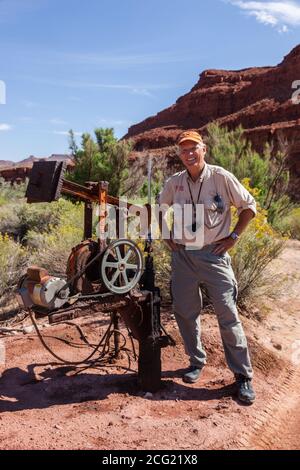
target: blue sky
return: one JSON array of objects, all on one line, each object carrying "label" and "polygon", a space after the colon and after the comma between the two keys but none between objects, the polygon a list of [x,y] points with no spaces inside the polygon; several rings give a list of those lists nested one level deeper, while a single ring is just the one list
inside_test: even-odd
[{"label": "blue sky", "polygon": [[3,95],[4,83],[6,88],[6,104],[0,104],[0,158],[17,161],[32,155],[41,156],[68,152],[68,139],[66,134],[71,127],[78,135],[85,131],[92,132],[95,127],[114,127],[118,138],[125,134],[129,126],[169,106],[196,83],[200,72],[208,68],[238,69],[252,66],[275,65],[299,42],[300,20],[300,1],[173,0],[66,0],[0,0],[0,44],[1,56],[0,79],[0,103],[4,100]]}]

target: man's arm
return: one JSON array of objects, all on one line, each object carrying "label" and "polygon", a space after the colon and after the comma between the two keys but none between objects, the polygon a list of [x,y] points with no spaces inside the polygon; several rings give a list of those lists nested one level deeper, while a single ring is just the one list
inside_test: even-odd
[{"label": "man's arm", "polygon": [[[242,234],[252,219],[255,215],[253,211],[250,209],[244,209],[240,214],[236,226],[235,226],[233,231],[239,236]],[[229,236],[217,242],[216,241],[217,245],[213,252],[215,254],[223,255],[226,251],[230,249],[236,244],[237,240],[235,240]]]},{"label": "man's arm", "polygon": [[255,216],[254,212],[250,209],[244,209],[240,214],[236,226],[235,226],[233,231],[239,236],[242,234],[250,222]]},{"label": "man's arm", "polygon": [[[238,221],[233,231],[239,236],[242,234],[252,219],[256,214],[256,203],[254,198],[232,173],[226,172],[225,178],[225,182],[229,198],[232,205],[238,209]],[[230,236],[216,242],[217,245],[213,252],[216,254],[224,254],[228,250],[234,246],[237,240],[233,240]]]}]

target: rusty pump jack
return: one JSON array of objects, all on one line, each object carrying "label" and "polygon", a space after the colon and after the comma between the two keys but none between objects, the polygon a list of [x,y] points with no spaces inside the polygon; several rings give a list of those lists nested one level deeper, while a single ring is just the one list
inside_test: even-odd
[{"label": "rusty pump jack", "polygon": [[[32,169],[26,193],[27,203],[50,202],[58,200],[61,194],[66,194],[84,202],[84,240],[72,250],[67,263],[66,279],[51,276],[45,269],[35,266],[30,267],[19,282],[18,297],[20,304],[34,313],[35,317],[46,316],[51,324],[98,312],[113,312],[112,320],[115,330],[118,330],[118,319],[123,318],[130,335],[139,342],[138,375],[139,388],[147,392],[155,392],[161,388],[161,348],[176,344],[162,326],[160,318],[160,306],[161,300],[159,288],[155,284],[155,275],[153,263],[151,232],[151,194],[149,193],[147,208],[148,214],[148,238],[145,244],[146,261],[135,243],[127,239],[117,239],[108,244],[104,235],[107,215],[107,205],[113,205],[119,210],[121,199],[108,195],[108,182],[90,182],[83,186],[64,179],[65,162],[35,162]],[[92,239],[93,214],[93,203],[99,204],[99,237],[97,241]],[[115,356],[118,357],[119,349],[119,335],[114,334]],[[132,207],[138,211],[143,208],[126,202],[127,210]],[[117,237],[119,233],[119,227],[117,222]]]}]

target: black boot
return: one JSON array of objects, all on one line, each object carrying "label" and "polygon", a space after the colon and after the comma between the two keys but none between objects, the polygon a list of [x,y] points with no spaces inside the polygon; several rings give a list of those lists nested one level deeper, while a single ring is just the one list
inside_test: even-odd
[{"label": "black boot", "polygon": [[202,367],[192,366],[190,366],[183,376],[183,381],[187,383],[195,383],[199,379],[202,369]]},{"label": "black boot", "polygon": [[251,380],[252,379],[242,375],[236,375],[236,382],[238,398],[240,401],[246,404],[252,404],[255,400],[256,396],[252,386]]}]

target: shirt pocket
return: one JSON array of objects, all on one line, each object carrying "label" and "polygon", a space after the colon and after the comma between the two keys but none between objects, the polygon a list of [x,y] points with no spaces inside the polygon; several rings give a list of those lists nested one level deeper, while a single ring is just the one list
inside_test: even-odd
[{"label": "shirt pocket", "polygon": [[224,200],[224,207],[222,212],[218,209],[217,205],[214,201],[213,198],[208,198],[203,201],[204,207],[204,223],[205,227],[209,229],[213,229],[217,227],[223,223],[228,209],[228,205]]}]

